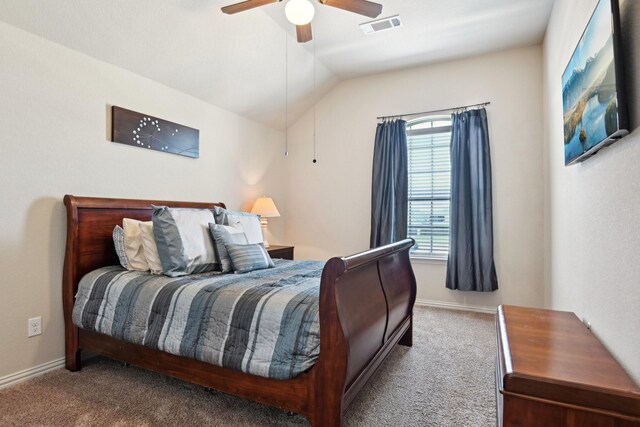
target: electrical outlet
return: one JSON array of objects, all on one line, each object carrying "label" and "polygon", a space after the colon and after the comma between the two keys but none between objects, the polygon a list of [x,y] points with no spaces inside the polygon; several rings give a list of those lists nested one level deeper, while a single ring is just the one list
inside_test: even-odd
[{"label": "electrical outlet", "polygon": [[39,315],[38,317],[28,319],[28,337],[32,337],[37,335],[41,335],[42,331],[42,319]]}]

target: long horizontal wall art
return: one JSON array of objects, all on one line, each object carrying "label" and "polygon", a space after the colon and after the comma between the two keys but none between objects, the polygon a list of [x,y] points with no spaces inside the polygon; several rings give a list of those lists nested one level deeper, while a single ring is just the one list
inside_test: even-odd
[{"label": "long horizontal wall art", "polygon": [[199,158],[199,130],[119,107],[112,106],[112,130],[111,134],[113,142],[195,158]]}]

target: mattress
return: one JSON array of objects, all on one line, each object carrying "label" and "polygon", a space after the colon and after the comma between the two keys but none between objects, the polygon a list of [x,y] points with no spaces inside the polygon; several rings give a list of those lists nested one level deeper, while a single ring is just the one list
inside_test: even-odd
[{"label": "mattress", "polygon": [[82,329],[108,335],[117,339],[247,373],[275,379],[291,379],[313,366],[317,360],[320,348],[319,325],[319,283],[324,262],[275,260],[276,267],[243,274],[225,274],[207,273],[175,278],[134,271],[128,271],[119,266],[104,267],[88,273],[80,281],[72,316],[73,323]]}]

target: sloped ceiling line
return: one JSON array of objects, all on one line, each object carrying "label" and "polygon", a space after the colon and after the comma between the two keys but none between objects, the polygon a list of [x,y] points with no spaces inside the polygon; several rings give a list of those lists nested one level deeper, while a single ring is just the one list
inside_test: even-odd
[{"label": "sloped ceiling line", "polygon": [[[284,30],[289,38],[289,115],[291,124],[311,108],[313,101],[313,56],[311,43],[302,45],[295,42],[295,28],[285,19],[283,3],[279,2],[231,16],[221,13],[220,7],[234,0],[74,0],[54,1],[32,0],[3,0],[0,4],[0,20],[19,28],[103,61],[136,73],[217,106],[277,129],[284,129]],[[318,100],[341,80],[541,42],[554,0],[453,0],[445,2],[432,0],[378,0],[384,5],[383,16],[399,13],[405,25],[399,29],[366,36],[357,26],[368,18],[334,8],[317,5],[314,21],[314,37],[317,41],[317,94]]]}]

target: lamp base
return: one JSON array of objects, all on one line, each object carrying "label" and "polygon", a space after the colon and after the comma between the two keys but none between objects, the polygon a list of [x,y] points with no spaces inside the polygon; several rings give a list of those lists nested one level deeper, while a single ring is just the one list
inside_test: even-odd
[{"label": "lamp base", "polygon": [[269,244],[267,239],[268,229],[268,221],[266,217],[260,217],[260,222],[263,239],[263,244],[265,248],[269,248]]}]

